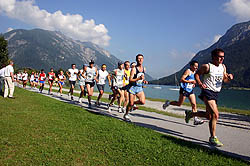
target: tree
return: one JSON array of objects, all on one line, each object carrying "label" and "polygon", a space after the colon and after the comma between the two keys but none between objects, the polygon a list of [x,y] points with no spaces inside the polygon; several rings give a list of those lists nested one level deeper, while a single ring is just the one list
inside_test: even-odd
[{"label": "tree", "polygon": [[4,37],[0,35],[0,69],[3,65],[7,65],[8,63],[9,58],[8,55],[8,50],[7,48],[8,44],[7,40],[4,39]]}]

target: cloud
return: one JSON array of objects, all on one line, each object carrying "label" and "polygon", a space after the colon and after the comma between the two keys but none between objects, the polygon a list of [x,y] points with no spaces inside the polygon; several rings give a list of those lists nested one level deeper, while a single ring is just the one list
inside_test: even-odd
[{"label": "cloud", "polygon": [[213,43],[212,44],[216,43],[222,36],[223,35],[217,34],[219,35],[215,35],[214,38]]},{"label": "cloud", "polygon": [[7,32],[11,32],[9,31],[15,30],[13,28],[9,27],[6,31]]},{"label": "cloud", "polygon": [[237,18],[238,21],[249,21],[250,19],[250,1],[248,0],[230,0],[230,2],[225,3],[224,6],[224,10],[231,15]]},{"label": "cloud", "polygon": [[108,34],[108,30],[106,28],[103,24],[96,25],[94,19],[87,20],[83,20],[82,16],[78,14],[64,14],[59,10],[53,13],[50,13],[45,10],[41,10],[39,7],[34,5],[36,1],[32,0],[19,1],[13,0],[0,0],[0,13],[4,14],[10,18],[13,18],[37,27],[40,28],[50,30],[55,30],[60,31],[69,36],[75,39],[83,41],[88,41],[92,42],[101,46],[108,46],[111,38]]}]

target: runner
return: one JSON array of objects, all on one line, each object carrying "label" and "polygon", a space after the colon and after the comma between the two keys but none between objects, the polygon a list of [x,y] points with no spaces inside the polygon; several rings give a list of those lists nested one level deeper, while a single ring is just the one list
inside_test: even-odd
[{"label": "runner", "polygon": [[73,67],[69,69],[68,70],[66,73],[69,78],[70,88],[68,95],[71,96],[71,100],[73,100],[73,91],[75,87],[75,84],[77,79],[78,69],[76,69],[76,64],[72,64],[71,66]]},{"label": "runner", "polygon": [[123,80],[125,86],[123,87],[124,93],[124,98],[123,109],[122,107],[123,112],[126,112],[126,108],[128,104],[129,100],[129,95],[128,91],[130,87],[129,82],[130,74],[131,72],[130,63],[129,61],[125,61],[124,65],[125,67],[124,72],[125,70],[125,76]]},{"label": "runner", "polygon": [[42,69],[40,74],[39,75],[39,79],[40,85],[39,92],[42,93],[44,86],[46,78],[46,73],[45,75],[44,69]]},{"label": "runner", "polygon": [[34,89],[35,76],[33,71],[30,76],[29,82],[30,80],[31,89]]},{"label": "runner", "polygon": [[94,62],[92,59],[89,63],[89,66],[87,67],[86,74],[86,84],[88,95],[88,105],[90,109],[91,107],[91,97],[93,94],[94,87],[95,83],[94,81],[96,80],[96,76],[98,75],[98,71],[97,70],[94,66]]},{"label": "runner", "polygon": [[111,101],[109,105],[108,103],[108,112],[112,111],[111,110],[110,107],[112,106],[114,102],[117,98],[119,95],[118,102],[118,112],[121,113],[122,113],[122,102],[124,98],[124,89],[123,91],[124,84],[123,79],[125,75],[124,69],[124,65],[123,62],[118,62],[118,68],[114,70],[113,84],[112,86],[113,96]]},{"label": "runner", "polygon": [[49,86],[48,95],[52,95],[51,91],[52,92],[53,83],[55,78],[55,74],[53,68],[52,69],[51,67],[50,72],[48,72],[48,82]]},{"label": "runner", "polygon": [[[209,121],[209,125],[210,135],[209,142],[211,145],[218,146],[223,146],[223,145],[216,136],[216,124],[218,120],[219,116],[219,112],[217,106],[217,101],[218,95],[221,89],[223,81],[228,82],[233,79],[233,75],[226,72],[226,68],[224,64],[223,63],[224,57],[225,59],[224,52],[222,49],[216,48],[211,52],[212,58],[212,62],[207,64],[203,64],[196,73],[195,76],[196,80],[202,91],[199,97],[205,103],[206,107],[206,112],[199,111],[197,112],[185,111],[186,115],[185,120],[187,124],[191,118],[195,116],[200,117],[205,117],[210,120]],[[200,79],[200,78],[202,75],[204,79],[202,83]]]},{"label": "runner", "polygon": [[133,61],[130,65],[132,66],[130,66],[131,70],[136,67],[136,63],[134,62]]},{"label": "runner", "polygon": [[23,88],[27,88],[26,87],[28,80],[28,74],[26,70],[25,69],[23,74],[22,74]]},{"label": "runner", "polygon": [[58,92],[60,93],[60,96],[62,96],[62,87],[63,89],[64,82],[66,79],[66,78],[63,71],[61,69],[58,75],[58,84],[59,88]]},{"label": "runner", "polygon": [[[131,70],[131,73],[129,81],[131,86],[129,90],[129,103],[126,109],[126,113],[124,114],[124,118],[126,121],[130,121],[129,112],[132,108],[133,108],[134,104],[138,104],[143,105],[145,104],[145,95],[142,88],[143,84],[147,84],[148,83],[145,79],[144,77],[146,69],[143,66],[143,62],[144,58],[142,54],[138,54],[136,57],[136,61],[137,63],[136,67]],[[137,101],[134,101],[134,100],[137,95],[138,99]]]},{"label": "runner", "polygon": [[85,64],[84,64],[82,69],[80,70],[78,74],[79,84],[81,91],[79,98],[79,103],[82,103],[82,98],[85,93],[85,84],[86,74],[87,66],[89,65]]},{"label": "runner", "polygon": [[109,74],[106,69],[106,65],[104,64],[102,64],[102,66],[100,70],[98,72],[97,78],[96,83],[97,81],[97,86],[99,93],[96,103],[97,106],[100,106],[100,102],[99,102],[104,92],[104,88],[106,83],[106,78],[108,78],[109,86],[111,86],[111,82]]},{"label": "runner", "polygon": [[39,73],[35,73],[34,77],[35,77],[33,84],[34,84],[34,88],[37,89],[37,87],[39,79]]},{"label": "runner", "polygon": [[22,83],[22,76],[21,72],[18,72],[17,77],[18,87],[20,87]]},{"label": "runner", "polygon": [[[190,62],[190,68],[185,71],[181,78],[180,82],[179,100],[177,101],[171,101],[171,103],[168,99],[163,105],[163,109],[166,109],[169,105],[180,106],[182,105],[186,98],[187,97],[188,97],[192,107],[192,111],[195,112],[197,112],[196,99],[195,95],[193,92],[193,88],[194,88],[196,83],[194,75],[198,68],[198,62],[193,60],[193,61]],[[194,125],[199,125],[204,123],[204,121],[199,119],[198,117],[194,117]]]}]

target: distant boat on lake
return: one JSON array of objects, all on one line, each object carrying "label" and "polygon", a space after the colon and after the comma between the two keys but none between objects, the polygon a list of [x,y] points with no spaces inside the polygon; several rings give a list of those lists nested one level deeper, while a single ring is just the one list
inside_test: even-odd
[{"label": "distant boat on lake", "polygon": [[179,83],[176,76],[176,72],[175,75],[175,88],[169,88],[169,90],[179,91],[180,88]]},{"label": "distant boat on lake", "polygon": [[162,87],[158,86],[154,86],[151,88],[158,89],[162,89]]}]

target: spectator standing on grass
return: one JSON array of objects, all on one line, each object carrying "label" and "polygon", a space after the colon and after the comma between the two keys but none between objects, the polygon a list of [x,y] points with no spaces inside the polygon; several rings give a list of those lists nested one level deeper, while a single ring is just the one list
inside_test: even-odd
[{"label": "spectator standing on grass", "polygon": [[7,65],[4,71],[4,84],[5,88],[4,93],[4,98],[10,97],[9,98],[13,99],[16,97],[13,97],[14,91],[14,67],[13,69],[14,62],[12,61],[10,61],[8,67]]}]

